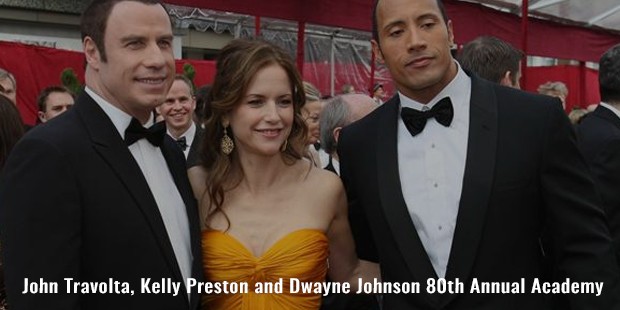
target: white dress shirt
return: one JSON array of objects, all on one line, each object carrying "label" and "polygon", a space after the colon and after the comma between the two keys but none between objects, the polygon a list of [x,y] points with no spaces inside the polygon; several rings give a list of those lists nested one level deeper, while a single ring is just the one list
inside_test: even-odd
[{"label": "white dress shirt", "polygon": [[406,107],[421,111],[428,110],[445,97],[450,97],[454,110],[454,117],[449,127],[445,127],[432,118],[428,120],[423,131],[412,137],[399,114],[398,129],[398,161],[400,178],[403,194],[409,213],[424,247],[438,276],[444,278],[448,262],[457,218],[463,182],[468,141],[471,80],[458,65],[458,71],[456,77],[434,98],[425,105],[415,101],[399,93],[401,107]]},{"label": "white dress shirt", "polygon": [[[191,278],[191,269],[193,257],[191,249],[188,218],[185,205],[171,174],[160,148],[153,145],[145,139],[140,139],[128,147],[141,170],[155,199],[176,257],[183,279]],[[124,139],[126,129],[132,120],[132,116],[114,106],[86,86],[85,90],[104,111],[110,119],[122,138]],[[155,122],[152,114],[147,123],[143,125],[147,128]]]},{"label": "white dress shirt", "polygon": [[184,133],[179,136],[179,138],[175,138],[169,130],[168,129],[167,134],[175,140],[177,140],[183,137],[185,137],[187,146],[185,150],[183,150],[186,159],[187,159],[190,149],[195,137],[196,131],[196,126],[194,122],[192,121],[190,126]]}]

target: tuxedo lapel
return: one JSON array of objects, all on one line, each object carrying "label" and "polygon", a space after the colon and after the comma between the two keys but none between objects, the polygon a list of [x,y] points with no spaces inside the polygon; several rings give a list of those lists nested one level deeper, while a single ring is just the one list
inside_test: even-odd
[{"label": "tuxedo lapel", "polygon": [[197,123],[194,125],[196,126],[196,130],[193,141],[191,143],[189,152],[187,158],[192,158],[194,157],[189,155],[190,154],[194,154],[192,153],[200,152],[202,146],[204,129]]},{"label": "tuxedo lapel", "polygon": [[[179,149],[174,139],[167,135],[164,138],[164,142],[160,148],[164,157],[175,184],[184,202],[188,219],[193,260],[192,261],[192,277],[198,277],[201,273],[201,266],[202,262],[200,258],[200,254],[201,250],[200,245],[200,227],[197,208],[197,203],[193,195],[191,187],[185,173],[185,159],[183,154]],[[191,302],[193,308],[199,301],[197,294],[194,294]]]},{"label": "tuxedo lapel", "polygon": [[[75,108],[82,119],[85,127],[91,138],[95,149],[115,173],[131,195],[149,224],[162,253],[166,260],[170,269],[174,275],[176,281],[183,281],[176,257],[154,197],[143,174],[128,148],[109,118],[91,97],[83,93],[79,98]],[[114,182],[118,180],[102,180],[102,182]]]},{"label": "tuxedo lapel", "polygon": [[164,138],[165,140],[160,148],[165,159],[169,170],[173,178],[175,184],[186,206],[188,215],[191,219],[191,214],[196,213],[195,207],[196,203],[189,184],[185,176],[185,170],[182,170],[185,164],[183,154],[180,152],[173,154],[177,151],[175,148],[175,142],[171,137],[166,135]]},{"label": "tuxedo lapel", "polygon": [[[426,279],[437,277],[409,214],[403,195],[399,174],[397,147],[397,136],[399,104],[398,96],[396,96],[384,104],[383,110],[379,116],[376,141],[377,145],[376,151],[377,167],[380,201],[387,220],[399,249],[409,269],[415,280],[425,283]],[[424,295],[431,297],[435,295]]]},{"label": "tuxedo lapel", "polygon": [[[497,114],[497,104],[492,85],[471,75],[472,85],[472,90],[470,102],[470,118],[468,144],[463,186],[455,230],[446,275],[446,279],[458,278],[462,281],[466,281],[469,277],[476,255],[484,224],[485,217],[492,188],[498,135]],[[446,294],[442,303],[446,304],[458,294]]]}]

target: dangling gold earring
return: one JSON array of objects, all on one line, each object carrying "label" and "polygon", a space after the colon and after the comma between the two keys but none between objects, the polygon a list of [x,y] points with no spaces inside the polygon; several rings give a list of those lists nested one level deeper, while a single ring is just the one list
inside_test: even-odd
[{"label": "dangling gold earring", "polygon": [[280,151],[283,152],[287,149],[288,145],[288,140],[287,138],[281,146]]},{"label": "dangling gold earring", "polygon": [[227,131],[227,127],[224,127],[224,134],[221,140],[221,149],[224,154],[228,155],[233,151],[234,147],[234,143],[232,139],[228,136]]}]

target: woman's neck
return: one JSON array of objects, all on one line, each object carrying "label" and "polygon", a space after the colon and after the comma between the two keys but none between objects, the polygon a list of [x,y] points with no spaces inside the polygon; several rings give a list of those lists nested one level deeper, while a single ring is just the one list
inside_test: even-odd
[{"label": "woman's neck", "polygon": [[281,155],[279,154],[274,156],[268,157],[253,155],[239,156],[240,168],[242,169],[243,177],[240,186],[245,187],[253,194],[258,194],[280,184],[282,181],[286,182],[285,178],[286,172],[290,166],[285,163]]}]

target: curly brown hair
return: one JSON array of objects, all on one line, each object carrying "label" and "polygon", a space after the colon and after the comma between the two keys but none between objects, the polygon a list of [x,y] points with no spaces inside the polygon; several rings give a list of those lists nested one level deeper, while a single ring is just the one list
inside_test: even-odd
[{"label": "curly brown hair", "polygon": [[[206,172],[206,191],[202,194],[201,203],[207,202],[206,212],[202,212],[205,221],[216,212],[222,212],[230,225],[230,222],[221,208],[224,203],[225,193],[237,187],[242,180],[243,172],[239,162],[238,154],[235,149],[228,155],[223,153],[220,146],[220,142],[224,135],[224,129],[223,118],[241,103],[254,76],[262,69],[270,65],[276,64],[283,68],[289,78],[293,100],[294,117],[291,131],[287,140],[287,145],[282,152],[284,162],[291,165],[301,158],[309,158],[305,141],[307,133],[307,128],[301,114],[301,109],[305,102],[305,95],[301,77],[289,55],[281,48],[260,39],[237,39],[232,41],[221,50],[216,63],[216,74],[209,97],[210,105],[206,106],[205,113],[207,117],[204,123],[205,129],[203,139],[201,157],[201,164]],[[226,128],[231,136],[232,128]]]}]

